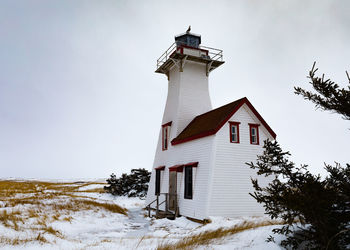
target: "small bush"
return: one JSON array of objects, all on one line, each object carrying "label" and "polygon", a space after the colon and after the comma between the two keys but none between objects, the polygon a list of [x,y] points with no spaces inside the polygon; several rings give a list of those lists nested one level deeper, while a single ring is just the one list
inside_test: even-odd
[{"label": "small bush", "polygon": [[144,197],[146,196],[151,173],[145,169],[132,169],[129,175],[124,173],[120,178],[116,178],[116,174],[112,173],[110,178],[106,180],[109,185],[104,187],[107,192],[116,195],[132,197]]}]

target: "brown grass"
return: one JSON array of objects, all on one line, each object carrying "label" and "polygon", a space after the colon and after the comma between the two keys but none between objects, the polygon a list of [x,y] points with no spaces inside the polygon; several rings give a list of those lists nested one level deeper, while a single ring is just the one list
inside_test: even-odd
[{"label": "brown grass", "polygon": [[84,190],[79,191],[79,190],[75,192],[90,193],[103,193],[105,192],[103,188],[96,188],[92,189]]},{"label": "brown grass", "polygon": [[5,227],[9,227],[17,231],[19,228],[18,223],[24,223],[23,217],[22,219],[20,216],[20,211],[16,210],[15,210],[8,212],[6,211],[8,210],[3,210],[0,214],[0,221]]},{"label": "brown grass", "polygon": [[82,204],[88,206],[101,208],[114,213],[118,213],[120,214],[127,215],[127,210],[123,208],[116,204],[106,203],[100,203],[92,200],[88,200],[84,199],[86,200],[75,200],[74,202],[77,204]]},{"label": "brown grass", "polygon": [[[0,206],[0,224],[17,231],[26,232],[35,232],[36,237],[21,238],[16,236],[10,237],[0,236],[0,249],[2,245],[22,245],[29,242],[38,241],[41,243],[48,243],[48,240],[43,235],[49,234],[61,239],[64,238],[63,233],[53,228],[50,224],[55,221],[72,222],[74,213],[78,211],[82,211],[91,210],[95,211],[104,210],[109,212],[127,215],[127,210],[115,204],[99,202],[94,198],[82,195],[83,192],[92,193],[100,193],[104,189],[98,188],[79,192],[79,188],[93,184],[105,184],[97,182],[82,182],[70,183],[68,182],[56,183],[36,181],[24,181],[0,180],[0,200],[3,202]],[[30,223],[26,224],[29,219]]]},{"label": "brown grass", "polygon": [[36,236],[35,241],[38,241],[42,243],[47,243],[48,242],[45,237],[42,236],[40,232],[37,237]]},{"label": "brown grass", "polygon": [[164,243],[158,246],[156,250],[163,250],[184,249],[193,249],[199,246],[207,245],[213,241],[216,240],[248,230],[260,227],[274,225],[281,225],[286,223],[278,221],[266,221],[258,223],[249,222],[245,221],[243,223],[227,229],[220,228],[216,230],[208,231],[198,234],[189,236],[182,239],[179,242],[171,244],[172,243]]},{"label": "brown grass", "polygon": [[65,217],[64,216],[63,221],[65,221],[70,222],[70,224],[73,219],[73,217],[69,216]]},{"label": "brown grass", "polygon": [[40,232],[37,237],[24,238],[22,239],[18,237],[12,238],[11,238],[0,236],[0,244],[5,245],[9,245],[13,246],[18,245],[23,245],[32,242],[38,242],[42,244],[44,243],[48,243],[48,242],[45,237],[42,236]]},{"label": "brown grass", "polygon": [[[62,193],[73,192],[78,192],[78,189],[81,187],[93,184],[103,184],[105,183],[91,182],[85,183],[77,185],[73,185],[74,183],[65,182],[59,183],[46,182],[36,181],[26,181],[4,180],[0,180],[0,198],[8,198],[15,197],[18,193],[25,194],[40,194],[44,196],[50,197],[50,196],[54,195],[54,191]],[[49,190],[51,193],[44,193]],[[99,192],[103,189],[98,189]]]},{"label": "brown grass", "polygon": [[58,230],[56,230],[51,226],[47,226],[41,229],[46,233],[52,234],[53,235],[59,238],[64,238],[62,233]]}]

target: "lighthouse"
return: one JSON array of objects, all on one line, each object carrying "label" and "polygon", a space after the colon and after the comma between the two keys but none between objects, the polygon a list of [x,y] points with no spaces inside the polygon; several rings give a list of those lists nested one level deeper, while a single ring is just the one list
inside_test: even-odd
[{"label": "lighthouse", "polygon": [[250,215],[258,216],[264,214],[264,209],[248,194],[254,191],[251,182],[251,178],[257,178],[262,185],[270,180],[258,178],[255,172],[244,163],[254,161],[263,150],[262,142],[267,139],[273,140],[276,136],[274,132],[246,97],[241,98],[218,108],[212,109],[208,86],[210,73],[224,63],[222,50],[201,45],[201,36],[193,33],[188,29],[185,33],[175,36],[175,41],[157,60],[156,73],[164,74],[167,78],[168,86],[168,93],[158,140],[146,201],[146,206],[151,216],[151,210],[155,211],[155,217],[165,216],[173,218],[177,216],[184,216],[201,220],[207,219],[211,216],[221,216],[230,217]]}]

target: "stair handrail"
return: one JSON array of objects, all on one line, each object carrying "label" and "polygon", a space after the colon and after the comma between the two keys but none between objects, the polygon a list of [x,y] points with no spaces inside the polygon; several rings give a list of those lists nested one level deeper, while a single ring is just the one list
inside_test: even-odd
[{"label": "stair handrail", "polygon": [[[167,202],[167,201],[168,199],[167,200],[168,193],[159,193],[158,195],[157,193],[157,198],[148,204],[145,208],[148,209],[148,217],[152,217],[150,215],[151,204],[152,204],[157,201],[156,210],[156,216],[158,216],[159,206],[166,202]],[[165,200],[160,203],[159,202],[159,196],[161,195],[165,195]],[[166,207],[165,209],[167,213],[168,212],[167,209],[168,211],[167,207],[167,203],[166,204],[165,203]]]}]

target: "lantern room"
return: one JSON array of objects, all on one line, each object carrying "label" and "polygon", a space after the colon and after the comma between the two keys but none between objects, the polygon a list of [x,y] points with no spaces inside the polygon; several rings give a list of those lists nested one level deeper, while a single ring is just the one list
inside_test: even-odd
[{"label": "lantern room", "polygon": [[199,48],[199,46],[201,42],[201,37],[202,36],[198,35],[188,32],[175,36],[175,41],[177,46],[186,46],[194,48]]},{"label": "lantern room", "polygon": [[201,36],[190,32],[190,27],[188,31],[179,35],[175,36],[175,41],[160,57],[157,61],[157,68],[155,72],[165,74],[169,77],[169,70],[176,66],[182,73],[185,64],[190,61],[198,63],[206,64],[206,75],[208,76],[210,72],[218,67],[224,63],[223,58],[223,51],[219,49],[208,47],[201,45]]}]

